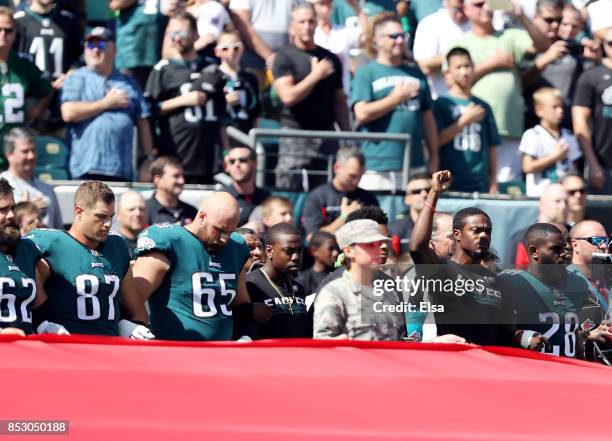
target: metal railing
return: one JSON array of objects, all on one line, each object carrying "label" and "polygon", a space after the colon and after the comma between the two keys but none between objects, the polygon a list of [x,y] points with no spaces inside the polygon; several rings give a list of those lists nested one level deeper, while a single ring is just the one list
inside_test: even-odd
[{"label": "metal railing", "polygon": [[[258,162],[256,182],[257,186],[265,186],[265,174],[274,171],[273,169],[267,169],[267,158],[271,154],[265,151],[264,145],[260,142],[261,138],[291,138],[316,139],[346,141],[397,141],[405,143],[404,155],[402,165],[402,188],[405,188],[410,176],[410,165],[411,159],[410,152],[411,136],[407,134],[372,133],[336,131],[313,131],[289,129],[266,129],[256,128],[249,131],[249,144],[255,151],[257,156]],[[332,166],[335,159],[333,155],[326,155],[328,163],[328,171],[286,170],[291,174],[326,174],[329,182],[332,178]],[[234,137],[240,142],[247,141],[242,136],[241,139]],[[235,134],[232,130],[231,136]]]}]

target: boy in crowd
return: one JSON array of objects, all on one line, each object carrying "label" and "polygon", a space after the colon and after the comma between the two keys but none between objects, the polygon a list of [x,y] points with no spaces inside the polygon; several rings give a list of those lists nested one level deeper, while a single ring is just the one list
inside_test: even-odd
[{"label": "boy in crowd", "polygon": [[564,116],[563,99],[561,93],[558,89],[544,87],[536,91],[533,95],[536,115],[540,118],[540,123],[523,134],[519,149],[522,154],[522,169],[526,176],[526,190],[528,196],[539,197],[549,184],[559,181],[563,176],[576,169],[574,162],[582,155],[575,136],[568,130],[560,126]]},{"label": "boy in crowd", "polygon": [[308,251],[314,260],[313,266],[305,270],[301,271],[297,279],[304,288],[307,296],[316,291],[317,287],[329,273],[333,271],[336,260],[339,253],[337,241],[333,234],[323,231],[318,231],[312,237],[308,247]]},{"label": "boy in crowd", "polygon": [[440,133],[438,139],[440,163],[440,168],[450,170],[455,177],[452,187],[452,191],[497,193],[496,169],[497,165],[495,146],[501,143],[492,110],[486,102],[472,95],[471,90],[474,74],[474,64],[468,51],[462,48],[454,48],[446,56],[447,67],[445,77],[449,90],[449,95],[441,96],[434,104],[434,113]]},{"label": "boy in crowd", "polygon": [[28,201],[22,201],[15,206],[15,218],[22,237],[26,235],[34,229],[44,227],[41,210],[32,202]]}]

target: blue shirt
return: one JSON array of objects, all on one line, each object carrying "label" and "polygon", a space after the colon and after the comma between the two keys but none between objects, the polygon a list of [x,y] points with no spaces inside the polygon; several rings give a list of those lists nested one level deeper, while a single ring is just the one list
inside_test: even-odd
[{"label": "blue shirt", "polygon": [[73,178],[77,178],[87,173],[99,174],[122,178],[129,181],[133,180],[132,151],[134,128],[136,120],[150,116],[149,108],[137,83],[128,77],[115,71],[107,78],[86,67],[81,67],[66,79],[62,88],[61,103],[76,101],[92,102],[102,99],[112,87],[126,91],[130,99],[129,107],[122,109],[108,110],[92,118],[76,123],[69,124],[67,139],[71,149],[69,164],[69,169]]}]

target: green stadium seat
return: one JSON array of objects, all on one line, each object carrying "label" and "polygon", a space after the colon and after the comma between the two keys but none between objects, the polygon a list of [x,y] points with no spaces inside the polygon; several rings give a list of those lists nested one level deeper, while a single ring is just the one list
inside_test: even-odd
[{"label": "green stadium seat", "polygon": [[56,166],[50,165],[40,167],[40,166],[35,167],[35,174],[37,178],[43,181],[54,180],[68,180],[70,179],[68,171],[63,167]]},{"label": "green stadium seat", "polygon": [[39,136],[36,141],[37,145],[37,166],[42,167],[50,165],[54,165],[58,168],[65,168],[67,164],[67,160],[69,152],[68,148],[62,139],[48,136]]}]

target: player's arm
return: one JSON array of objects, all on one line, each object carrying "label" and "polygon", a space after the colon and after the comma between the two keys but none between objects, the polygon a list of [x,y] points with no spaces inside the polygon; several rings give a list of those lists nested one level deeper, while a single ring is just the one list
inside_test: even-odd
[{"label": "player's arm", "polygon": [[125,337],[142,340],[148,340],[156,338],[148,327],[148,318],[144,302],[135,287],[132,268],[134,263],[130,263],[130,267],[121,282],[120,293],[122,317],[118,324],[118,331],[120,336]]},{"label": "player's arm", "polygon": [[256,326],[253,320],[253,304],[252,304],[247,290],[245,270],[243,269],[238,277],[237,290],[236,297],[231,305],[232,311],[236,316],[235,324],[238,328],[236,334],[240,336],[239,341],[251,341],[256,333]]},{"label": "player's arm", "polygon": [[450,186],[452,182],[452,175],[450,171],[445,170],[434,173],[432,177],[432,187],[426,199],[425,206],[421,211],[412,231],[410,246],[410,253],[413,259],[416,264],[436,264],[440,262],[436,254],[429,246],[431,238],[433,219],[437,202],[442,192],[446,191]]},{"label": "player's arm", "polygon": [[69,332],[61,325],[53,322],[54,317],[48,302],[48,296],[45,289],[45,284],[51,273],[51,269],[48,263],[44,258],[37,261],[35,273],[36,287],[36,295],[33,307],[33,325],[38,334],[48,334],[69,335]]},{"label": "player's arm", "polygon": [[144,302],[148,300],[152,294],[161,284],[165,275],[170,268],[170,262],[167,256],[161,252],[157,251],[151,251],[137,258],[132,268],[134,285],[138,294],[140,297],[140,301]]}]

